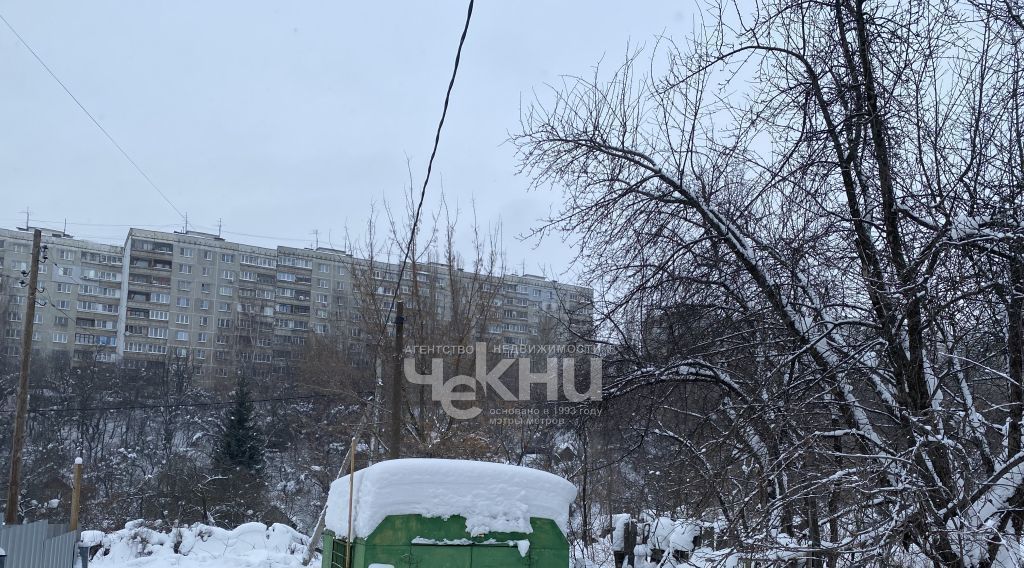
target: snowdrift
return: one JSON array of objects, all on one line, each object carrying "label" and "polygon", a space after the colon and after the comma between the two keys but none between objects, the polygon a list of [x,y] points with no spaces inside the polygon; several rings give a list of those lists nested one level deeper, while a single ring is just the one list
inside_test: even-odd
[{"label": "snowdrift", "polygon": [[[100,531],[82,531],[82,542],[95,548],[89,568],[160,568],[171,566],[183,568],[202,567],[241,568],[291,568],[301,566],[301,558],[309,539],[288,526],[277,524],[248,523],[231,530],[201,524],[160,530],[144,527],[142,521],[132,521],[122,530],[107,534]],[[319,565],[319,559],[310,564]]]}]

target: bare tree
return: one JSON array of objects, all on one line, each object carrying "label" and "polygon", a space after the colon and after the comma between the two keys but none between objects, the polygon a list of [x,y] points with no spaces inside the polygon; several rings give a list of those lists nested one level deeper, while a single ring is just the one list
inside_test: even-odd
[{"label": "bare tree", "polygon": [[[515,142],[536,184],[564,187],[564,208],[545,228],[576,233],[587,246],[583,262],[595,280],[609,283],[602,310],[623,348],[619,375],[606,394],[623,398],[672,384],[703,385],[717,392],[710,406],[691,406],[687,399],[659,409],[658,420],[645,429],[688,457],[690,474],[715,490],[718,511],[739,549],[767,548],[835,566],[840,557],[870,564],[911,554],[943,566],[989,566],[1006,558],[1006,539],[1022,530],[1022,451],[1021,226],[1024,152],[1020,93],[1021,31],[1013,4],[916,3],[913,7],[840,0],[815,3],[769,0],[751,8],[726,2],[708,7],[718,19],[685,45],[662,41],[645,67],[635,51],[611,74],[575,79],[527,111]],[[665,417],[685,412],[707,429],[696,438]],[[696,323],[700,335],[679,334],[679,327]],[[710,434],[726,442],[710,447]]]}]

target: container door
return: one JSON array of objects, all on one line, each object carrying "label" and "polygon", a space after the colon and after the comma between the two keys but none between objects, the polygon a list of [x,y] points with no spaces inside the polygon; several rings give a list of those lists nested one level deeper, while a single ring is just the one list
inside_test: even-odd
[{"label": "container door", "polygon": [[471,568],[472,562],[471,545],[412,545],[411,552],[408,565],[412,568]]}]

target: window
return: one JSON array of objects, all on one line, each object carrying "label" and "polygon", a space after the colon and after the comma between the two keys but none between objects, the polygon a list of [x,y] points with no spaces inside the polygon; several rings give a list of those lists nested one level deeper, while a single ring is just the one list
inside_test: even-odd
[{"label": "window", "polygon": [[326,319],[328,316],[328,310],[326,309],[317,309],[316,312],[316,316],[319,318]]},{"label": "window", "polygon": [[314,329],[315,333],[322,334],[326,334],[328,330],[328,325],[324,323],[314,323]]},{"label": "window", "polygon": [[[117,305],[109,305],[96,302],[82,301],[77,301],[77,309],[81,311],[86,311],[106,313],[117,313]],[[61,307],[61,309],[67,309],[62,307]]]},{"label": "window", "polygon": [[54,325],[59,326],[67,326],[69,321],[67,316],[60,315],[54,317]]},{"label": "window", "polygon": [[188,264],[180,264],[179,267],[179,273],[184,274],[192,274],[192,265]]},{"label": "window", "polygon": [[213,257],[213,255],[212,251],[208,250],[202,250],[202,256],[203,260],[208,261],[212,261]]},{"label": "window", "polygon": [[166,339],[168,336],[168,332],[167,328],[154,327],[150,327],[148,337],[153,338],[157,338]]},{"label": "window", "polygon": [[209,325],[209,317],[207,316],[200,316],[199,319],[199,324],[201,327],[205,327]]},{"label": "window", "polygon": [[202,282],[204,283],[200,283],[200,292],[204,294],[209,294],[211,290],[211,285],[210,283]]},{"label": "window", "polygon": [[324,279],[318,279],[318,287],[321,288],[325,288],[325,289],[330,287],[329,282],[328,280]]},{"label": "window", "polygon": [[182,308],[190,308],[190,298],[188,297],[179,296],[176,303],[177,307]]},{"label": "window", "polygon": [[294,274],[287,273],[283,272],[277,272],[277,278],[279,281],[294,282],[296,278]]},{"label": "window", "polygon": [[192,288],[192,282],[187,280],[179,280],[178,283],[178,290],[185,292],[191,292]]},{"label": "window", "polygon": [[55,343],[68,343],[68,334],[65,332],[53,332],[52,337],[52,341]]},{"label": "window", "polygon": [[323,263],[319,263],[318,266],[318,271],[321,273],[330,273],[330,269],[329,265]]},{"label": "window", "polygon": [[227,329],[231,327],[231,318],[218,318],[217,323],[217,328]]},{"label": "window", "polygon": [[170,304],[170,295],[165,293],[150,293],[150,302],[157,303],[166,304]]},{"label": "window", "polygon": [[231,270],[223,270],[221,273],[221,278],[226,280],[233,281],[235,278],[235,271]]},{"label": "window", "polygon": [[230,311],[231,304],[228,302],[218,302],[217,305],[217,311],[222,312],[226,312]]},{"label": "window", "polygon": [[202,349],[197,349],[193,351],[195,355],[196,359],[203,360],[207,359],[206,358],[206,351]]},{"label": "window", "polygon": [[182,325],[190,325],[190,315],[186,314],[176,314],[175,323]]},{"label": "window", "polygon": [[72,285],[69,283],[56,283],[56,291],[59,293],[71,293],[72,289]]},{"label": "window", "polygon": [[16,311],[8,311],[8,321],[17,322],[22,321],[22,316],[20,312]]},{"label": "window", "polygon": [[189,339],[189,333],[188,331],[184,331],[178,330],[180,331],[176,331],[175,338],[178,341],[188,341]]},{"label": "window", "polygon": [[186,247],[181,247],[179,251],[181,256],[184,257],[189,258],[193,257],[194,249]]},{"label": "window", "polygon": [[241,271],[240,274],[240,279],[247,281],[256,281],[256,273],[251,271]]},{"label": "window", "polygon": [[204,277],[209,277],[210,275],[210,271],[209,267],[204,266],[201,271],[201,275]]},{"label": "window", "polygon": [[59,249],[59,258],[62,260],[69,261],[74,260],[74,255],[73,251],[66,249]]},{"label": "window", "polygon": [[61,276],[72,277],[73,273],[72,267],[66,267],[60,266],[62,267],[58,267],[58,271],[57,274]]},{"label": "window", "polygon": [[328,304],[328,294],[323,293],[319,293],[317,294],[316,295],[316,302],[322,304]]},{"label": "window", "polygon": [[175,348],[175,356],[180,358],[187,357],[188,353],[188,349],[183,347],[177,347],[179,348]]},{"label": "window", "polygon": [[206,332],[199,332],[197,335],[197,342],[200,343],[206,343],[208,340],[208,333]]},{"label": "window", "polygon": [[228,263],[234,263],[234,254],[223,253],[221,256],[221,262]]},{"label": "window", "polygon": [[219,295],[226,296],[234,296],[234,288],[229,286],[219,286],[218,291]]},{"label": "window", "polygon": [[165,321],[169,320],[169,312],[165,311],[156,310],[152,310],[150,313],[150,319],[155,320]]},{"label": "window", "polygon": [[295,290],[286,288],[277,288],[276,291],[277,295],[281,297],[291,298],[295,297]]},{"label": "window", "polygon": [[278,259],[278,265],[292,266],[297,268],[312,269],[312,260],[295,257],[284,256]]},{"label": "window", "polygon": [[210,304],[209,300],[203,299],[202,298],[199,302],[199,309],[202,310],[208,310]]}]

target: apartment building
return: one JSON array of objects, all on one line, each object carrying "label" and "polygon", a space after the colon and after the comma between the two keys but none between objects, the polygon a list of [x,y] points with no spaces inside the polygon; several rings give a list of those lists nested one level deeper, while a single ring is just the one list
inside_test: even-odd
[{"label": "apartment building", "polygon": [[[118,311],[121,302],[122,248],[73,238],[61,230],[42,229],[42,239],[46,260],[40,263],[37,302],[32,342],[34,354],[55,351],[65,352],[77,360],[114,362],[117,345]],[[29,279],[21,274],[28,271],[31,260],[32,231],[0,229],[0,310],[3,314],[3,354],[16,358],[20,352],[28,289],[18,283]]]},{"label": "apartment building", "polygon": [[[50,251],[42,297],[55,302],[37,311],[37,333],[40,349],[69,351],[76,360],[123,361],[127,367],[141,368],[188,360],[208,376],[228,376],[242,363],[258,366],[288,363],[313,334],[343,343],[353,355],[364,354],[377,335],[369,321],[390,311],[399,269],[398,265],[362,258],[330,248],[261,247],[228,241],[218,236],[199,232],[165,232],[131,228],[122,248],[73,239],[62,232],[47,231],[44,241]],[[439,319],[452,318],[450,286],[475,286],[486,291],[491,310],[475,337],[509,345],[525,345],[544,336],[545,322],[567,314],[582,333],[592,324],[592,290],[531,275],[480,275],[431,262],[407,271],[399,296],[430,294]],[[4,265],[17,271],[28,267],[31,232],[2,230]],[[16,355],[25,290],[11,290],[4,344],[7,353]],[[394,334],[392,322],[385,322],[388,335]]]}]

